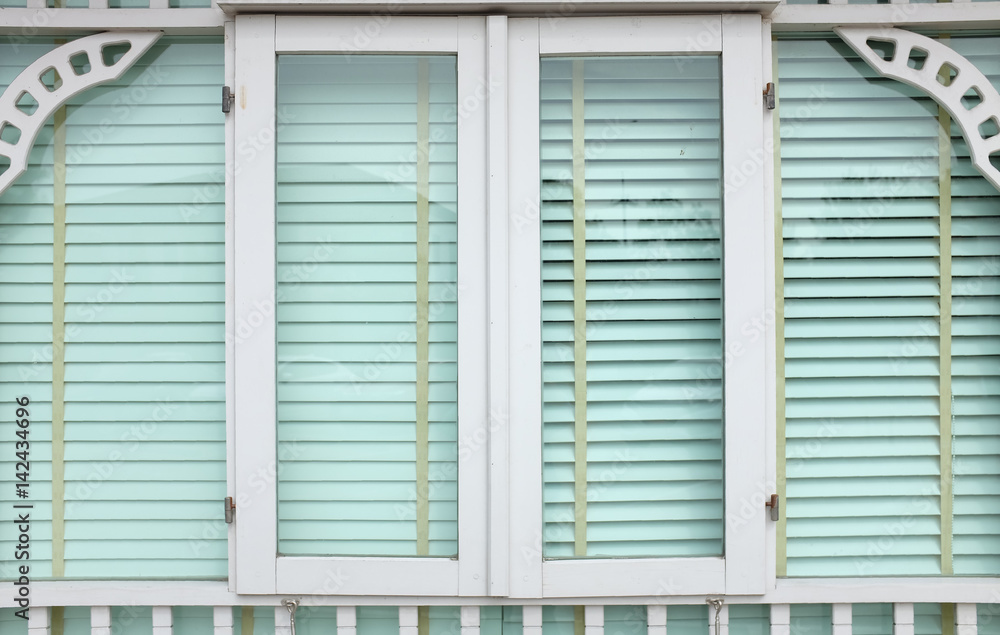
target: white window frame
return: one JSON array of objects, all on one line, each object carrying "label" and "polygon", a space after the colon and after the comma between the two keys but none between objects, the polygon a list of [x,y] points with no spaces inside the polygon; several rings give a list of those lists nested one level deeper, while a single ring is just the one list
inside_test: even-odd
[{"label": "white window frame", "polygon": [[[278,556],[277,552],[275,248],[275,200],[276,60],[280,54],[454,54],[458,61],[458,103],[476,94],[485,66],[485,17],[391,18],[242,15],[236,18],[235,138],[239,168],[235,170],[234,242],[235,246],[235,487],[237,506],[235,592],[253,594],[308,594],[453,596],[486,594],[486,504],[487,468],[485,444],[471,442],[486,428],[486,322],[485,108],[468,108],[458,114],[458,364],[461,369],[458,400],[458,437],[463,449],[458,462],[459,556],[455,558]],[[251,330],[246,336],[239,335],[242,324]]]},{"label": "white window frame", "polygon": [[[510,224],[508,229],[510,261],[511,441],[511,499],[519,502],[511,508],[511,596],[527,598],[765,593],[766,581],[766,515],[762,495],[769,492],[766,477],[766,401],[768,358],[764,337],[746,338],[744,327],[762,321],[768,312],[769,227],[762,173],[751,160],[764,149],[762,22],[758,15],[571,18],[562,20],[510,19],[510,59],[519,76],[510,86],[510,120],[518,124],[510,129]],[[723,154],[723,289],[725,362],[724,381],[724,487],[725,533],[723,558],[600,558],[547,560],[543,559],[542,447],[540,171],[539,162],[539,65],[543,56],[721,54]]]}]

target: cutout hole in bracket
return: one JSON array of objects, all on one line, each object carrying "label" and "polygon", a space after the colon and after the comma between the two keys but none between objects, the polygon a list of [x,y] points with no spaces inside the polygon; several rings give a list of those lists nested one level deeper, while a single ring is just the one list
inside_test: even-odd
[{"label": "cutout hole in bracket", "polygon": [[11,160],[8,156],[0,154],[0,176],[7,172],[11,165]]},{"label": "cutout hole in bracket", "polygon": [[16,145],[20,139],[21,135],[21,130],[17,126],[5,121],[0,124],[0,141],[8,143],[12,145]]},{"label": "cutout hole in bracket", "polygon": [[39,78],[41,83],[49,92],[53,92],[62,85],[62,79],[57,70],[53,67],[50,67],[42,72]]},{"label": "cutout hole in bracket", "polygon": [[112,66],[119,62],[126,53],[131,49],[132,45],[127,42],[121,43],[105,44],[101,49],[102,60],[105,66]]},{"label": "cutout hole in bracket", "polygon": [[959,70],[945,61],[940,67],[936,76],[937,81],[944,86],[950,86],[958,76]]},{"label": "cutout hole in bracket", "polygon": [[961,101],[963,106],[968,110],[970,110],[981,104],[984,100],[982,93],[975,87],[971,87],[963,96]]},{"label": "cutout hole in bracket", "polygon": [[873,38],[869,38],[866,42],[869,48],[884,60],[891,62],[894,58],[896,53],[897,47],[895,41],[884,40]]},{"label": "cutout hole in bracket", "polygon": [[1000,170],[1000,150],[998,150],[989,155],[989,160],[994,169]]},{"label": "cutout hole in bracket", "polygon": [[31,94],[24,90],[15,101],[15,105],[20,111],[29,116],[35,113],[39,106],[38,102]]},{"label": "cutout hole in bracket", "polygon": [[928,57],[928,53],[926,50],[915,47],[913,47],[910,52],[907,61],[908,66],[916,70],[922,70]]},{"label": "cutout hole in bracket", "polygon": [[75,74],[79,76],[89,73],[91,69],[91,66],[89,56],[87,52],[81,52],[70,57],[69,61]]},{"label": "cutout hole in bracket", "polygon": [[996,116],[987,119],[980,124],[978,128],[980,134],[984,140],[990,139],[1000,134],[1000,122],[999,124]]}]

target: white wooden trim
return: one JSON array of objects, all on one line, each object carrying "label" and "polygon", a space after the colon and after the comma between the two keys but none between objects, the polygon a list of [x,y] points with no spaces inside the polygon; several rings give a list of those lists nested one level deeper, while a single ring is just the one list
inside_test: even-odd
[{"label": "white wooden trim", "polygon": [[487,150],[488,172],[487,192],[488,312],[489,325],[488,342],[488,405],[490,478],[489,483],[488,571],[489,581],[488,595],[505,597],[509,590],[510,533],[509,528],[509,481],[510,475],[508,357],[509,310],[507,265],[508,249],[508,107],[507,103],[508,65],[508,28],[506,16],[488,16],[487,21]]},{"label": "white wooden trim", "polygon": [[152,626],[152,635],[173,635],[173,610],[171,606],[155,606],[151,608]]},{"label": "white wooden trim", "polygon": [[852,604],[846,603],[837,603],[832,605],[832,635],[852,635],[852,619],[853,617]]},{"label": "white wooden trim", "polygon": [[624,596],[665,596],[682,593],[686,595],[725,594],[725,580],[726,564],[723,558],[630,558],[626,559],[589,559],[544,561],[543,566],[544,585],[543,598],[568,597],[588,598],[612,594]]},{"label": "white wooden trim", "polygon": [[93,606],[90,611],[91,635],[111,635],[112,631],[112,618],[110,606]]},{"label": "white wooden trim", "polygon": [[[457,23],[458,188],[458,365],[460,376],[458,391],[458,523],[458,578],[459,594],[465,596],[488,595],[488,549],[486,540],[489,524],[489,447],[490,419],[488,409],[488,282],[487,263],[488,245],[487,206],[488,202],[487,123],[487,38],[485,18],[465,17],[455,19]],[[422,581],[417,578],[414,590],[422,592]],[[423,32],[423,27],[415,24],[413,28]]]},{"label": "white wooden trim", "polygon": [[538,21],[534,19],[512,19],[508,21],[509,49],[509,67],[517,69],[517,80],[508,87],[509,121],[518,122],[508,130],[509,148],[508,248],[509,268],[508,280],[509,314],[509,391],[517,397],[510,400],[510,446],[510,499],[515,502],[510,509],[510,597],[538,597],[543,593],[541,572],[543,544],[542,521],[541,398],[541,323],[538,318],[541,308],[540,192],[539,143],[539,80]]},{"label": "white wooden trim", "polygon": [[30,608],[28,612],[28,622],[27,629],[29,635],[50,635],[51,631],[51,608],[43,606],[36,606]]},{"label": "white wooden trim", "polygon": [[[770,605],[832,603],[890,603],[899,602],[922,603],[991,604],[1000,603],[1000,578],[881,578],[779,579],[777,589],[763,595],[727,596],[728,604],[766,604]],[[34,607],[57,606],[129,605],[140,606],[214,606],[228,611],[232,606],[273,606],[280,603],[281,595],[238,595],[228,590],[226,581],[159,581],[137,580],[97,581],[42,581],[32,582],[32,603]],[[485,606],[573,606],[582,604],[623,605],[702,605],[706,594],[686,595],[645,595],[623,596],[546,598],[517,598],[465,597],[458,604]],[[317,594],[309,598],[310,604],[321,606],[396,606],[403,604],[418,604],[422,606],[456,606],[455,597],[384,595],[370,596]],[[17,607],[10,594],[0,597],[0,608]]]},{"label": "white wooden trim", "polygon": [[768,517],[764,504],[773,490],[765,478],[766,344],[764,335],[745,337],[746,328],[766,319],[768,302],[766,277],[768,261],[774,257],[763,249],[768,239],[761,165],[770,158],[764,145],[762,26],[759,15],[728,16],[723,22],[722,86],[723,96],[723,274],[726,363],[724,372],[725,514],[726,594],[762,594],[765,589],[765,523]]},{"label": "white wooden trim", "polygon": [[649,605],[646,607],[647,615],[647,635],[666,635],[667,619],[667,607],[664,605]]},{"label": "white wooden trim", "polygon": [[[273,17],[273,41],[251,42],[244,57],[243,16],[237,16],[238,75],[244,67],[254,76],[237,82],[237,140],[241,138],[239,125],[244,116],[241,104],[243,83],[267,84],[269,105],[259,108],[255,101],[249,119],[274,130],[275,54],[360,52],[369,53],[457,53],[458,81],[458,194],[459,224],[458,257],[459,365],[462,369],[458,405],[459,554],[459,559],[354,557],[277,557],[275,478],[268,479],[266,491],[254,496],[252,520],[241,531],[239,501],[237,516],[238,567],[236,587],[239,592],[297,594],[379,594],[443,596],[481,596],[487,593],[487,548],[483,538],[487,531],[488,492],[487,339],[487,207],[486,110],[486,18],[469,17],[393,18],[380,24],[375,18]],[[274,156],[272,151],[252,162],[251,170],[241,169],[237,197],[237,280],[251,280],[257,297],[265,293],[274,305]],[[237,378],[237,408],[252,407],[257,420],[248,424],[238,415],[237,465],[260,466],[264,456],[275,456],[274,311],[246,344],[237,338],[237,368],[249,375],[246,383]],[[255,226],[252,242],[269,240],[270,248],[257,254],[255,263],[244,273],[245,261],[239,256],[244,226],[240,195],[256,194],[259,187],[271,188],[266,196],[256,196],[254,213],[246,227]],[[240,360],[241,348],[256,350],[268,347],[250,367]],[[378,25],[364,47],[349,39],[373,25]],[[252,305],[237,283],[237,329],[240,307]],[[268,442],[240,444],[245,431]],[[249,581],[244,577],[243,558],[253,566]],[[251,400],[239,390],[257,390]],[[261,580],[271,568],[271,584]],[[269,269],[265,275],[251,267]],[[237,482],[244,480],[238,468]],[[259,33],[248,26],[247,33]]]},{"label": "white wooden trim", "polygon": [[445,558],[340,557],[339,557],[280,557],[276,559],[277,593],[287,595],[332,595],[341,594],[359,596],[369,595],[426,596],[459,596],[459,560]]},{"label": "white wooden trim", "polygon": [[870,25],[897,26],[931,31],[945,29],[953,33],[962,29],[995,29],[1000,27],[1000,2],[973,2],[967,3],[860,5],[810,5],[780,4],[770,16],[774,31],[793,32],[818,31],[831,31],[833,26],[860,25]]},{"label": "white wooden trim", "polygon": [[337,635],[356,635],[357,631],[357,620],[356,607],[352,606],[338,606],[336,610],[336,619]]},{"label": "white wooden trim", "polygon": [[89,0],[88,7],[90,9],[105,9],[109,8],[109,4],[108,0]]},{"label": "white wooden trim", "polygon": [[914,635],[914,608],[913,603],[895,603],[893,606],[893,635]]},{"label": "white wooden trim", "polygon": [[275,311],[275,158],[273,149],[275,125],[275,93],[274,16],[239,16],[236,21],[237,56],[234,113],[239,168],[235,177],[234,241],[235,245],[235,336],[236,520],[237,575],[234,588],[241,593],[275,593],[276,529],[276,462]]},{"label": "white wooden trim", "polygon": [[215,606],[213,609],[213,631],[214,635],[233,635],[234,629],[234,618],[232,606]]},{"label": "white wooden trim", "polygon": [[218,5],[228,13],[297,13],[324,14],[370,14],[435,15],[465,15],[492,12],[521,17],[536,16],[559,18],[567,14],[584,15],[604,14],[623,15],[678,13],[721,13],[729,11],[754,11],[766,14],[772,11],[780,0],[749,0],[741,3],[731,0],[633,0],[625,4],[611,0],[576,0],[570,11],[565,3],[558,0],[508,0],[484,5],[480,0],[407,0],[388,4],[383,0],[219,0]]},{"label": "white wooden trim", "polygon": [[622,17],[618,16],[573,18],[561,20],[545,19],[539,21],[539,51],[542,56],[561,55],[672,53],[694,53],[703,54],[720,53],[722,49],[722,17],[717,15],[680,16]]},{"label": "white wooden trim", "polygon": [[[225,119],[225,148],[226,164],[224,170],[225,190],[225,306],[226,446],[227,495],[237,500],[236,483],[236,437],[235,340],[234,333],[236,321],[235,314],[235,185],[234,167],[236,159],[235,114],[231,112]],[[225,25],[225,51],[224,70],[226,86],[236,86],[235,63],[235,21],[228,21]],[[226,526],[228,541],[228,578],[230,591],[235,591],[237,555],[237,541],[236,524],[232,523]],[[214,522],[225,522],[221,519]]]},{"label": "white wooden trim", "polygon": [[59,9],[45,8],[45,0],[39,0],[38,6],[26,8],[4,8],[0,13],[0,35],[19,37],[30,35],[47,35],[85,31],[127,30],[136,29],[156,29],[172,34],[222,33],[226,15],[218,8],[180,9],[115,9],[99,8],[77,9]]},{"label": "white wooden trim", "polygon": [[[765,450],[764,442],[766,345],[763,336],[747,341],[726,370],[726,483],[727,510],[737,510],[739,523],[735,527],[727,511],[726,562],[721,558],[687,558],[542,561],[541,474],[540,311],[538,84],[538,59],[545,54],[688,53],[692,34],[702,28],[709,37],[698,39],[699,53],[723,51],[723,129],[729,132],[724,141],[724,182],[740,185],[725,190],[726,344],[736,339],[744,325],[763,318],[766,308],[767,240],[762,179],[750,177],[741,185],[735,177],[747,159],[766,160],[763,132],[762,25],[758,15],[631,19],[608,27],[608,19],[579,18],[532,25],[529,20],[510,20],[510,66],[520,69],[518,81],[510,87],[510,119],[521,124],[510,132],[511,173],[510,284],[512,370],[510,392],[519,397],[511,403],[511,444],[520,451],[513,457],[511,498],[520,501],[512,510],[512,597],[576,597],[620,595],[763,593],[765,576]],[[537,569],[541,568],[543,584],[539,591]]]},{"label": "white wooden trim", "polygon": [[[764,337],[765,347],[765,415],[764,436],[765,458],[765,482],[770,486],[768,494],[777,493],[777,384],[784,379],[777,376],[777,369],[776,298],[776,261],[774,257],[776,245],[775,226],[776,197],[775,164],[774,111],[763,108],[763,122],[764,153],[762,157],[761,173],[763,178],[765,236],[764,249],[766,265]],[[765,591],[773,591],[776,583],[777,524],[765,519]],[[773,76],[773,46],[770,20],[764,19],[762,25],[761,47],[762,55],[763,83],[776,82],[777,78]],[[779,501],[780,509],[783,513],[784,501]]]},{"label": "white wooden trim", "polygon": [[[347,16],[341,17],[319,17],[281,16],[277,17],[275,52],[279,54],[306,53],[362,53],[366,54],[389,53],[453,53],[458,51],[458,32],[460,19],[455,17],[394,17],[390,15],[382,18],[376,15],[364,17]],[[464,18],[464,20],[483,20],[483,18]]]}]

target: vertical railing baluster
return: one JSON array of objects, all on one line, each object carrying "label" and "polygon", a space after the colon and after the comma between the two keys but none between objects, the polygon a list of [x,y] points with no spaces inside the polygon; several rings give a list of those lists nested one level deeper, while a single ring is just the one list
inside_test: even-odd
[{"label": "vertical railing baluster", "polygon": [[336,613],[336,621],[337,635],[356,635],[357,631],[357,618],[356,607],[352,606],[338,606]]},{"label": "vertical railing baluster", "polygon": [[585,635],[604,635],[604,605],[597,605],[595,606],[586,606],[584,612]]},{"label": "vertical railing baluster", "polygon": [[95,606],[91,608],[91,635],[111,635],[111,607],[105,606]]},{"label": "vertical railing baluster", "polygon": [[786,604],[772,604],[770,610],[770,635],[790,635],[790,605]]},{"label": "vertical railing baluster", "polygon": [[399,620],[399,635],[418,635],[418,625],[419,621],[418,612],[418,607],[412,606],[400,606],[398,610]]},{"label": "vertical railing baluster", "polygon": [[172,607],[168,606],[154,606],[152,609],[152,635],[173,635],[173,620]]},{"label": "vertical railing baluster", "polygon": [[36,606],[30,608],[28,612],[28,631],[29,635],[51,635],[51,609],[48,607],[42,607]]},{"label": "vertical railing baluster", "polygon": [[977,604],[955,604],[955,635],[978,635]]},{"label": "vertical railing baluster", "polygon": [[894,622],[893,635],[914,635],[914,607],[912,603],[895,603],[893,606],[893,620]]},{"label": "vertical railing baluster", "polygon": [[460,629],[461,635],[480,635],[480,606],[464,606],[460,608]]},{"label": "vertical railing baluster", "polygon": [[832,604],[832,635],[852,635],[852,629],[853,613],[851,604]]},{"label": "vertical railing baluster", "polygon": [[647,608],[647,635],[666,635],[667,631],[666,627],[667,621],[667,607],[664,605],[649,605]]},{"label": "vertical railing baluster", "polygon": [[541,606],[523,606],[522,619],[523,635],[542,635],[542,628],[543,618]]},{"label": "vertical railing baluster", "polygon": [[229,606],[217,606],[213,608],[213,619],[214,635],[233,635],[234,629],[234,624],[233,607]]}]

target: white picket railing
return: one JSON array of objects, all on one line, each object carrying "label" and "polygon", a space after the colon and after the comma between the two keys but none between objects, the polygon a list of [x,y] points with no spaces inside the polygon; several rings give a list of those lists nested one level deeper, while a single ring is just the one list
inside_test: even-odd
[{"label": "white picket railing", "polygon": [[[978,635],[977,604],[955,604],[954,635]],[[893,608],[893,635],[914,635],[914,605],[910,603],[894,603]],[[770,608],[770,635],[792,635],[791,604],[772,604]],[[832,635],[852,635],[853,604],[832,604]],[[112,606],[95,606],[90,608],[91,622],[91,635],[113,635]],[[28,635],[52,635],[51,608],[33,607],[29,612]],[[667,635],[667,615],[670,607],[664,605],[651,605],[647,607],[647,635]],[[355,606],[336,606],[336,635],[357,635],[357,615]],[[153,606],[152,611],[153,635],[173,635],[173,608],[168,606]],[[213,612],[214,635],[232,635],[235,629],[233,606],[216,606]],[[527,605],[523,607],[522,627],[523,635],[542,635],[542,605]],[[585,606],[584,617],[585,635],[604,635],[604,605]],[[460,612],[460,635],[480,635],[480,606],[462,606]],[[399,635],[418,635],[418,606],[399,606],[398,610],[399,618]],[[729,605],[723,604],[719,613],[718,631],[715,622],[715,610],[708,610],[707,635],[729,635]],[[291,635],[291,614],[283,605],[274,607],[275,635]]]}]

